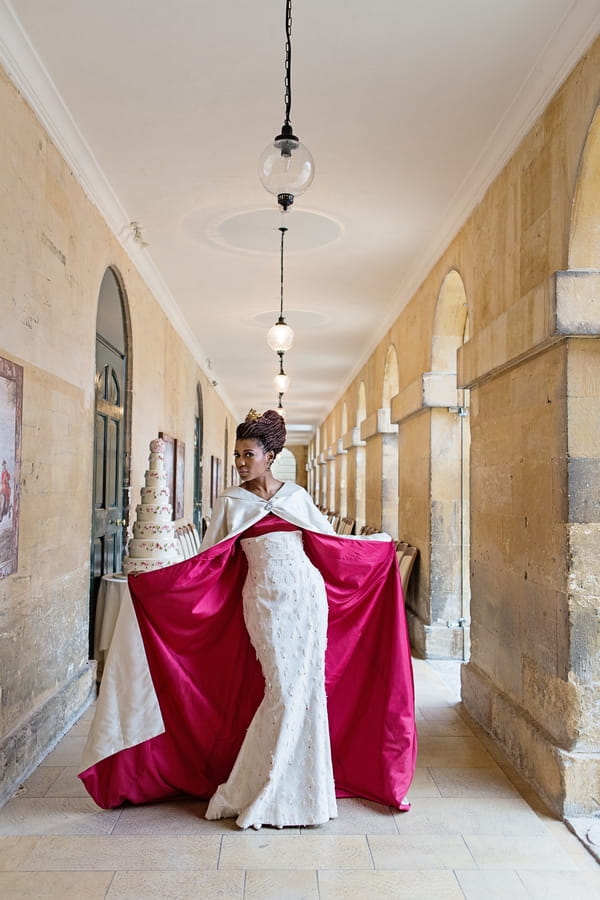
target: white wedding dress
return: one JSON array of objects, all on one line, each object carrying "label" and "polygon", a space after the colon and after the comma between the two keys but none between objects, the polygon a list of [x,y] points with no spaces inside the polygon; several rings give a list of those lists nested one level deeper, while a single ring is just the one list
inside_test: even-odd
[{"label": "white wedding dress", "polygon": [[322,576],[304,554],[301,531],[274,531],[258,537],[242,539],[241,544],[248,561],[248,572],[243,591],[244,620],[265,678],[265,695],[251,722],[229,778],[211,798],[206,814],[207,819],[237,816],[236,823],[243,828],[267,824],[279,827],[321,824],[337,816],[325,691],[324,661],[327,629],[327,600]]}]

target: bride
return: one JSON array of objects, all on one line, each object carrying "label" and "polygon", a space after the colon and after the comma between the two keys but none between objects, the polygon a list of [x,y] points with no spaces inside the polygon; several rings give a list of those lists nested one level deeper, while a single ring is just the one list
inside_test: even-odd
[{"label": "bride", "polygon": [[[273,825],[277,827],[320,824],[337,815],[325,691],[325,657],[328,609],[324,580],[303,551],[302,532],[273,514],[242,532],[241,545],[249,566],[242,593],[244,621],[265,679],[265,695],[252,720],[228,780],[217,789],[208,806],[206,819],[236,816],[239,827]],[[212,546],[220,533],[230,534],[239,518],[237,507],[255,499],[267,508],[279,491],[303,490],[273,478],[271,464],[286,442],[285,422],[276,411],[269,410],[259,417],[253,410],[237,428],[234,460],[242,486],[228,489],[218,500],[202,548]],[[322,518],[321,529],[334,531],[315,506],[311,516]],[[313,505],[307,494],[303,502]]]},{"label": "bride", "polygon": [[118,620],[79,777],[97,804],[106,809],[188,795],[209,800],[208,818],[235,817],[241,827],[323,824],[336,815],[336,797],[359,797],[407,811],[410,807],[406,795],[414,773],[417,748],[412,670],[405,611],[394,546],[388,535],[338,536],[301,486],[276,480],[269,467],[285,441],[285,425],[276,410],[259,415],[253,412],[237,427],[236,463],[242,484],[226,489],[218,499],[200,551],[194,558],[129,578],[132,605],[124,605]]}]

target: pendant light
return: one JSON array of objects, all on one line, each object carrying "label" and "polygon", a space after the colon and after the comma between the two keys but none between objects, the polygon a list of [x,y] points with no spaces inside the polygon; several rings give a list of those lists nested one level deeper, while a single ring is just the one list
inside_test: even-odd
[{"label": "pendant light", "polygon": [[280,395],[284,393],[288,390],[290,382],[289,376],[285,372],[283,366],[283,361],[284,351],[277,351],[280,358],[280,366],[279,373],[275,376],[274,381],[275,387]]},{"label": "pendant light", "polygon": [[284,265],[283,261],[284,245],[284,238],[287,228],[281,227],[278,229],[281,233],[280,256],[280,313],[279,318],[275,324],[271,327],[267,335],[267,342],[270,348],[276,352],[285,352],[292,347],[294,338],[294,333],[290,326],[286,323],[283,314],[283,281]]},{"label": "pendant light", "polygon": [[276,410],[283,419],[286,415],[286,411],[282,405],[282,401],[283,393],[279,393],[278,405]]},{"label": "pendant light", "polygon": [[291,0],[286,0],[286,16],[285,29],[286,33],[284,90],[285,98],[285,117],[281,132],[265,149],[259,161],[259,174],[261,182],[268,192],[277,196],[278,204],[285,213],[294,202],[294,198],[304,193],[312,182],[314,175],[314,161],[311,153],[293,132],[290,120],[291,108]]}]

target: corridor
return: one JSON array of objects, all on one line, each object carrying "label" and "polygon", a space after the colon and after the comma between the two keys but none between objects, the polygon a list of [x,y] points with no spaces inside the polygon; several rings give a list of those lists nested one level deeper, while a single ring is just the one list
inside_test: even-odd
[{"label": "corridor", "polygon": [[420,749],[415,780],[410,792],[412,811],[404,814],[356,798],[339,801],[339,819],[317,828],[239,832],[232,820],[206,822],[203,802],[184,801],[107,811],[98,809],[75,776],[93,711],[88,710],[0,812],[0,896],[6,900],[94,900],[218,898],[223,897],[251,900],[359,900],[363,898],[410,898],[414,900],[484,900],[534,898],[585,900],[600,898],[600,867],[568,828],[549,814],[476,725],[466,720],[458,698],[458,663],[414,661]]}]

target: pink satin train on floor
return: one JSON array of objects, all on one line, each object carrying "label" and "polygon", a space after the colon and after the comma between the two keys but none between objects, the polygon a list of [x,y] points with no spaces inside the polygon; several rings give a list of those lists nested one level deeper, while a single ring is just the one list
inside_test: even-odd
[{"label": "pink satin train on floor", "polygon": [[[92,798],[103,808],[162,800],[183,794],[207,799],[228,776],[251,718],[262,697],[264,682],[243,622],[241,595],[247,565],[237,535],[179,564],[128,579],[130,588],[166,732],[99,761],[79,775]],[[357,796],[405,810],[410,807],[405,798],[414,773],[416,754],[413,678],[403,599],[393,543],[386,541],[350,540],[304,530],[303,536],[306,553],[325,578],[329,605],[328,647],[326,657],[326,683],[335,784],[337,797]],[[270,515],[252,530],[290,529],[294,527]]]}]

